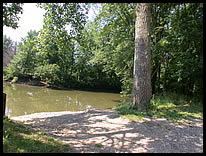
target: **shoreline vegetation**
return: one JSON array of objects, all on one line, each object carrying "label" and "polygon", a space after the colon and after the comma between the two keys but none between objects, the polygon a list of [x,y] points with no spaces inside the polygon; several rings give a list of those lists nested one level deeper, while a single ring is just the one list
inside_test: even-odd
[{"label": "shoreline vegetation", "polygon": [[13,80],[5,80],[7,79],[3,80],[4,81],[10,84],[10,85],[13,84],[21,84],[25,85],[38,86],[52,89],[61,90],[74,90],[72,89],[79,90],[89,91],[102,92],[118,93],[119,93],[119,90],[107,89],[92,88],[90,87],[83,87],[83,88],[75,86],[71,87],[66,87],[58,85],[49,85],[49,84],[45,82],[40,80],[26,79],[18,79],[17,81],[13,82]]},{"label": "shoreline vegetation", "polygon": [[[129,107],[130,98],[129,97],[112,108],[117,111],[121,118],[125,118],[136,122],[141,121],[145,121],[145,118],[149,117],[150,118],[164,118],[167,120],[177,124],[183,122],[188,122],[192,118],[203,119],[203,106],[201,98],[192,98],[182,95],[178,95],[177,93],[167,92],[163,92],[165,93],[155,95],[155,98],[151,100],[151,107],[147,109],[147,110],[143,112],[139,112]],[[27,126],[11,120],[4,116],[3,121],[3,152],[10,153],[10,152],[15,153],[48,153],[69,151],[71,147],[67,144],[56,140],[52,137],[46,135],[41,131],[35,131],[28,128]],[[19,84],[40,86],[50,87],[46,86],[39,81],[19,81],[14,82],[10,81],[10,82]],[[53,88],[56,89],[70,89],[68,88]]]},{"label": "shoreline vegetation", "polygon": [[3,152],[6,153],[53,153],[69,151],[70,150],[70,146],[62,141],[56,139],[52,137],[47,135],[42,131],[36,131],[23,124],[15,122],[14,121],[9,119],[8,117],[4,116],[3,119]]},{"label": "shoreline vegetation", "polygon": [[194,118],[203,120],[203,101],[196,98],[191,98],[183,95],[179,95],[175,93],[169,92],[168,93],[164,93],[162,94],[156,95],[155,99],[153,99],[152,98],[150,107],[145,110],[146,111],[138,112],[138,111],[131,108],[130,107],[129,102],[130,104],[130,98],[124,100],[120,103],[116,105],[113,109],[117,110],[121,116],[121,117],[126,118],[130,120],[135,121],[141,120],[145,117],[165,118],[169,121],[176,122],[181,122],[185,120],[190,120],[190,118]]},{"label": "shoreline vegetation", "polygon": [[[98,3],[94,4],[66,3],[41,3],[35,6],[45,11],[43,27],[40,31],[33,30],[29,30],[24,38],[18,43],[14,41],[7,35],[3,35],[3,56],[4,54],[3,80],[7,80],[11,85],[15,83],[20,84],[39,86],[55,89],[70,90],[74,89],[95,91],[118,92],[127,98],[123,100],[117,105],[113,109],[118,111],[119,115],[123,118],[138,122],[146,117],[163,118],[178,124],[179,122],[183,123],[192,118],[203,120],[203,26],[203,3],[157,3],[145,6],[132,3]],[[18,123],[12,122],[8,117],[3,117],[3,152],[10,152],[24,153],[31,152],[62,152],[69,148],[61,144],[36,132],[32,132],[22,125]],[[3,3],[3,25],[14,29],[18,27],[20,16],[17,14],[25,12],[23,8],[24,3]],[[189,146],[186,147],[186,152],[195,146],[203,146],[198,143],[191,144],[193,140],[190,139],[192,133],[186,128],[184,129],[189,131],[187,137],[184,130],[180,138],[176,132],[174,136],[188,142]],[[175,150],[186,143],[181,141],[177,146],[172,139],[170,147]],[[194,138],[202,141],[202,125]],[[93,20],[88,20],[88,13],[92,7],[95,15]],[[162,133],[158,129],[154,130],[151,126],[151,133],[147,136],[156,135],[154,132]],[[71,29],[67,30],[65,26],[71,24]],[[157,143],[153,149],[161,147]],[[93,120],[97,121],[99,117],[95,116]],[[162,145],[168,141],[163,139]],[[157,134],[156,140],[161,140]],[[142,145],[141,138],[139,138],[141,146]],[[101,143],[95,145],[101,147]],[[134,99],[132,103],[130,96]],[[125,138],[126,134],[121,133]],[[144,129],[142,135],[145,136]],[[141,36],[144,31],[145,35]],[[80,120],[79,116],[76,117]]]},{"label": "shoreline vegetation", "polygon": [[[3,152],[6,153],[56,153],[58,152],[63,153],[72,151],[71,145],[62,141],[64,140],[58,140],[41,130],[32,128],[26,124],[22,124],[20,120],[35,120],[37,114],[22,116],[18,119],[10,119],[7,117],[3,117]],[[194,122],[193,118],[203,120],[202,109],[192,106],[187,106],[192,108],[185,109],[185,113],[179,106],[180,114],[174,111],[175,107],[170,106],[170,108],[167,108],[167,112],[163,109],[166,109],[166,104],[159,103],[159,108],[155,111],[147,113],[145,112],[139,113],[126,107],[128,100],[125,100],[120,104],[113,108],[117,111],[119,116],[124,119],[124,118],[128,119],[137,123],[144,123],[152,120],[158,119],[162,119],[161,120],[166,118],[166,120],[172,122],[176,125],[181,125],[181,123],[188,125],[189,127],[193,127]],[[68,112],[48,112],[46,113],[41,113],[41,117],[44,121],[44,118],[51,117],[55,120],[55,116],[58,117],[61,113],[64,117]],[[83,114],[87,111],[83,111],[79,112],[69,112],[69,114],[75,115],[75,113],[81,113]],[[96,112],[91,110],[88,112]],[[187,107],[186,105],[183,107]]]},{"label": "shoreline vegetation", "polygon": [[[199,97],[192,97],[178,94],[174,92],[164,92],[162,93],[156,94],[154,99],[153,97],[151,100],[151,104],[149,108],[142,112],[139,112],[133,108],[130,108],[130,95],[125,98],[118,104],[111,109],[113,109],[117,110],[121,116],[127,118],[131,120],[140,120],[145,116],[166,118],[167,120],[171,120],[175,121],[184,119],[188,117],[203,119],[203,100],[201,96]],[[8,80],[4,80],[5,82],[9,82],[11,84],[22,84],[26,85],[39,86],[60,90],[69,90],[73,89],[78,90],[84,90],[89,91],[102,92],[103,91],[116,93],[118,91],[110,90],[87,88],[71,88],[56,86],[50,86],[44,82],[36,80],[30,80],[30,79],[26,81],[18,80],[14,82]]]},{"label": "shoreline vegetation", "polygon": [[[139,112],[129,107],[130,98],[124,100],[112,108],[112,109],[117,111],[121,118],[125,118],[136,122],[141,121],[145,121],[145,118],[164,118],[167,120],[177,124],[187,122],[191,120],[191,118],[199,119],[203,120],[203,106],[202,101],[197,99],[198,98],[193,98],[187,97],[183,95],[179,95],[176,93],[165,93],[154,96],[156,98],[151,100],[151,107],[147,110],[143,112]],[[62,152],[69,151],[71,147],[67,144],[56,140],[52,137],[46,135],[41,131],[35,131],[28,128],[27,126],[11,120],[7,117],[3,117],[3,152],[10,153],[10,152],[15,153],[35,153]],[[27,82],[14,82],[18,84],[33,85],[40,83],[36,81],[35,83]]]}]

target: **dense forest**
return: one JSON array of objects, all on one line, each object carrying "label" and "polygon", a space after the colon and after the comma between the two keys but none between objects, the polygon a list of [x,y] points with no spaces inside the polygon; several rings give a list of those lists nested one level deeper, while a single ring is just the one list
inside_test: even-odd
[{"label": "dense forest", "polygon": [[[49,3],[45,4],[38,4],[38,7],[45,9],[43,28],[39,31],[32,30],[28,32],[26,37],[17,45],[17,54],[11,61],[8,67],[4,67],[4,80],[11,80],[15,79],[22,80],[40,80],[54,87],[79,88],[86,88],[115,90],[120,92],[124,95],[130,95],[132,90],[133,80],[134,61],[135,39],[135,4],[131,3],[103,3],[99,4],[67,3]],[[151,19],[150,23],[151,27],[150,43],[151,49],[151,78],[152,94],[154,94],[171,91],[190,96],[201,96],[203,88],[203,3],[155,3],[151,5]],[[12,42],[9,37],[4,36],[3,41],[3,53],[7,52]],[[94,19],[89,21],[87,15],[90,8],[97,8],[99,9]],[[70,31],[65,27],[70,24]]]}]

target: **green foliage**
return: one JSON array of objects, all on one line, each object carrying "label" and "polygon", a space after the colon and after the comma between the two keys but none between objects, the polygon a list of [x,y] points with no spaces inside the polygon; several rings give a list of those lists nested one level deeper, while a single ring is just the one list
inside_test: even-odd
[{"label": "green foliage", "polygon": [[[86,21],[86,15],[90,6],[97,7],[92,5],[75,3],[46,3],[38,5],[45,10],[44,21],[44,27],[38,32],[30,31],[27,36],[18,46],[18,55],[14,57],[7,70],[3,70],[5,74],[4,78],[11,79],[16,76],[20,79],[26,76],[32,76],[46,81],[52,85],[58,85],[67,87],[112,89],[121,90],[122,95],[128,95],[132,92],[134,56],[135,20],[135,4],[127,3],[108,3],[98,4],[99,11],[93,21]],[[176,91],[182,94],[201,97],[203,88],[203,83],[202,79],[203,75],[203,3],[153,3],[151,10],[151,46],[152,88],[153,94],[157,94],[163,91]],[[4,50],[10,45],[10,40],[4,37]],[[69,30],[67,26],[70,26]]]},{"label": "green foliage", "polygon": [[62,142],[58,141],[53,138],[46,135],[42,132],[34,131],[26,127],[22,124],[19,124],[12,121],[6,117],[4,117],[3,122],[3,152],[6,153],[39,153],[58,152],[62,152],[71,150],[69,145]]},{"label": "green foliage", "polygon": [[188,95],[193,95],[197,96],[202,94],[202,78],[203,66],[202,62],[203,44],[203,7],[202,3],[188,3],[178,4],[174,3],[168,4],[158,3],[153,5],[152,10],[152,26],[153,26],[151,38],[152,42],[152,55],[153,77],[152,81],[153,89],[153,93],[160,91],[160,87],[164,90],[176,90],[180,93]]},{"label": "green foliage", "polygon": [[6,67],[3,67],[3,80],[7,80],[8,78],[7,79],[8,72]]},{"label": "green foliage", "polygon": [[95,61],[95,56],[94,52],[99,46],[96,42],[95,35],[96,31],[95,30],[95,23],[93,22],[89,22],[85,27],[85,28],[82,32],[81,37],[82,38],[78,40],[77,44],[77,48],[75,54],[76,58],[74,71],[74,75],[77,79],[82,85],[87,87],[90,88],[112,89],[119,90],[121,85],[119,79],[116,75],[113,70],[111,71],[105,71],[102,64]]},{"label": "green foliage", "polygon": [[15,48],[14,45],[14,41],[12,41],[10,37],[8,37],[5,35],[3,35],[3,55],[7,54],[8,55],[12,52],[13,52]]},{"label": "green foliage", "polygon": [[15,76],[19,77],[23,77],[27,75],[32,75],[37,64],[36,54],[37,52],[34,48],[34,41],[33,43],[35,36],[37,36],[38,35],[36,31],[34,31],[30,30],[27,35],[18,45],[18,54],[14,56],[15,57],[11,60],[11,64],[9,64],[7,72],[8,72],[8,76],[7,74],[8,79],[11,78],[15,77]]},{"label": "green foliage", "polygon": [[133,83],[133,78],[131,78],[123,77],[122,80],[122,88],[121,86],[122,91],[120,92],[123,96],[127,96],[131,95]]},{"label": "green foliage", "polygon": [[16,64],[13,63],[13,59],[11,62],[11,64],[9,64],[9,65],[6,71],[7,71],[6,76],[5,75],[6,80],[13,79],[13,77],[23,77],[23,74]]},{"label": "green foliage", "polygon": [[122,117],[127,118],[131,120],[143,120],[143,118],[148,116],[153,117],[165,118],[172,121],[181,121],[182,119],[186,119],[191,118],[189,117],[203,119],[203,104],[201,100],[197,100],[196,98],[192,98],[174,93],[169,93],[169,92],[164,95],[165,96],[160,95],[156,95],[156,99],[151,100],[151,107],[145,111],[143,112],[138,112],[138,111],[131,108],[130,107],[129,102],[130,104],[130,99],[123,100],[121,103],[113,108],[114,109],[118,110]]},{"label": "green foliage", "polygon": [[12,81],[14,83],[18,81],[18,77],[14,77]]},{"label": "green foliage", "polygon": [[[70,24],[71,26],[70,34],[76,37],[80,35],[82,28],[83,30],[84,25],[86,22],[86,18],[85,14],[89,13],[88,12],[88,7],[86,4],[82,3],[40,3],[39,5],[40,7],[45,9],[46,11],[44,18],[45,27],[49,26],[51,29],[56,29],[56,31],[60,31],[63,29],[65,29],[65,25],[66,25]],[[54,26],[54,27],[50,27],[52,26]]]},{"label": "green foliage", "polygon": [[[75,61],[75,56],[74,52],[75,48],[75,43],[79,38],[81,32],[86,21],[86,17],[85,14],[88,10],[87,5],[76,3],[48,3],[44,4],[39,4],[40,7],[46,10],[44,17],[44,25],[42,30],[40,30],[38,38],[35,41],[36,45],[36,49],[38,50],[37,56],[39,63],[38,61],[39,66],[34,70],[37,70],[34,77],[38,76],[42,79],[44,79],[49,82],[47,83],[56,84],[58,83],[63,85],[68,86],[69,81],[73,81],[73,76],[75,64],[74,59]],[[66,29],[67,25],[71,26],[69,33]],[[46,73],[51,66],[51,72],[50,70],[51,75]],[[61,72],[59,71],[61,68]]]},{"label": "green foliage", "polygon": [[[130,80],[132,79],[133,75],[133,65],[134,43],[134,26],[135,22],[134,9],[134,5],[129,3],[111,3],[107,4],[102,4],[102,8],[99,14],[96,18],[93,25],[90,28],[93,32],[94,39],[96,47],[92,52],[94,56],[92,60],[93,63],[101,64],[104,72],[109,73],[114,73],[120,80],[122,84],[122,89],[125,94],[131,93],[131,84]],[[98,32],[95,31],[98,30]]]},{"label": "green foliage", "polygon": [[19,18],[18,14],[21,13],[21,14],[23,13],[23,9],[22,7],[23,3],[3,3],[3,25],[7,26],[8,27],[14,28],[14,29],[18,28],[18,23],[17,23],[19,19]]},{"label": "green foliage", "polygon": [[95,146],[100,148],[104,146],[101,144],[95,144]]},{"label": "green foliage", "polygon": [[55,84],[59,83],[60,79],[59,81],[59,76],[58,76],[60,72],[60,67],[56,64],[44,64],[46,65],[42,65],[35,68],[35,72],[33,77],[36,78],[41,78],[39,79],[44,80],[49,84]]}]

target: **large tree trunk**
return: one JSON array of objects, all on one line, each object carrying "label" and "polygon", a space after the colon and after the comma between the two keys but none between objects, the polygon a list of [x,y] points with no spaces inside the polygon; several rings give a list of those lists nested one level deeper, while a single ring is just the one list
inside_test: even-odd
[{"label": "large tree trunk", "polygon": [[136,8],[136,14],[135,35],[135,46],[134,67],[134,78],[132,96],[131,103],[132,107],[135,107],[138,111],[142,111],[150,104],[151,94],[151,76],[150,61],[151,57],[150,50],[150,4],[146,3],[137,3]]}]

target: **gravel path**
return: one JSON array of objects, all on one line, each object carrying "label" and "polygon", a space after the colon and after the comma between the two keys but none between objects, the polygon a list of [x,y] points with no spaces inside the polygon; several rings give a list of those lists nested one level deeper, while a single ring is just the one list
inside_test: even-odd
[{"label": "gravel path", "polygon": [[39,113],[17,117],[13,117],[10,119],[17,121],[22,122],[31,126],[37,130],[42,130],[48,134],[56,138],[67,142],[73,149],[67,153],[190,153],[203,152],[203,121],[198,119],[185,120],[185,122],[178,125],[167,121],[166,119],[156,118],[145,118],[145,120],[136,122],[120,118],[116,110],[88,110],[90,111],[70,112],[61,112]]}]

